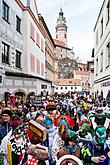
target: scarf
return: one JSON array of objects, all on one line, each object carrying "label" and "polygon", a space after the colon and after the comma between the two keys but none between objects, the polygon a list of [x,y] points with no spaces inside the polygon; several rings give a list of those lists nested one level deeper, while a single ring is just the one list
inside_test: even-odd
[{"label": "scarf", "polygon": [[64,148],[68,150],[70,153],[71,154],[75,153],[77,148],[77,145],[69,146],[64,145]]}]

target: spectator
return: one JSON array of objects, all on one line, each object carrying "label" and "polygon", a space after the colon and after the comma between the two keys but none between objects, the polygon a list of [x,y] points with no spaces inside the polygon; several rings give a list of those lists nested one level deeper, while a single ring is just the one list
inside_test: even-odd
[{"label": "spectator", "polygon": [[11,125],[10,125],[12,114],[10,110],[8,109],[7,109],[3,111],[2,114],[2,119],[0,129],[0,144],[1,142],[1,141],[7,134],[11,129]]}]

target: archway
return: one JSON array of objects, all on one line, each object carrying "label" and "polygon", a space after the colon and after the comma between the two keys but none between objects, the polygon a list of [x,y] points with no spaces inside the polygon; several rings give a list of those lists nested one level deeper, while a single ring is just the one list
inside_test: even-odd
[{"label": "archway", "polygon": [[25,102],[27,97],[27,95],[25,91],[21,89],[18,89],[12,93],[16,96],[18,102],[19,101],[21,103]]}]

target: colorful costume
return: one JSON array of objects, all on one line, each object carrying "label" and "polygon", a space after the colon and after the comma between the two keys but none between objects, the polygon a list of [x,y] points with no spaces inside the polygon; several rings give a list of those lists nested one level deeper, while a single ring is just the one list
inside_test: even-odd
[{"label": "colorful costume", "polygon": [[85,165],[96,165],[96,163],[93,161],[91,160],[96,159],[98,160],[98,163],[97,164],[100,165],[109,165],[109,159],[108,155],[110,154],[108,154],[110,150],[110,147],[109,140],[106,140],[107,136],[106,129],[105,127],[100,127],[96,128],[96,130],[94,138],[92,143],[84,144],[81,149],[81,151],[83,159]]}]

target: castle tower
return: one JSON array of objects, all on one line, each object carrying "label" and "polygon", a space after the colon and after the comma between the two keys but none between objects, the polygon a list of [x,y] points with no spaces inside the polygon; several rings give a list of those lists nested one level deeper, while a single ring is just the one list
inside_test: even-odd
[{"label": "castle tower", "polygon": [[65,46],[69,45],[67,43],[67,29],[66,20],[63,15],[65,14],[63,12],[61,7],[59,14],[59,18],[57,19],[56,32],[56,39],[64,42],[65,44]]}]

